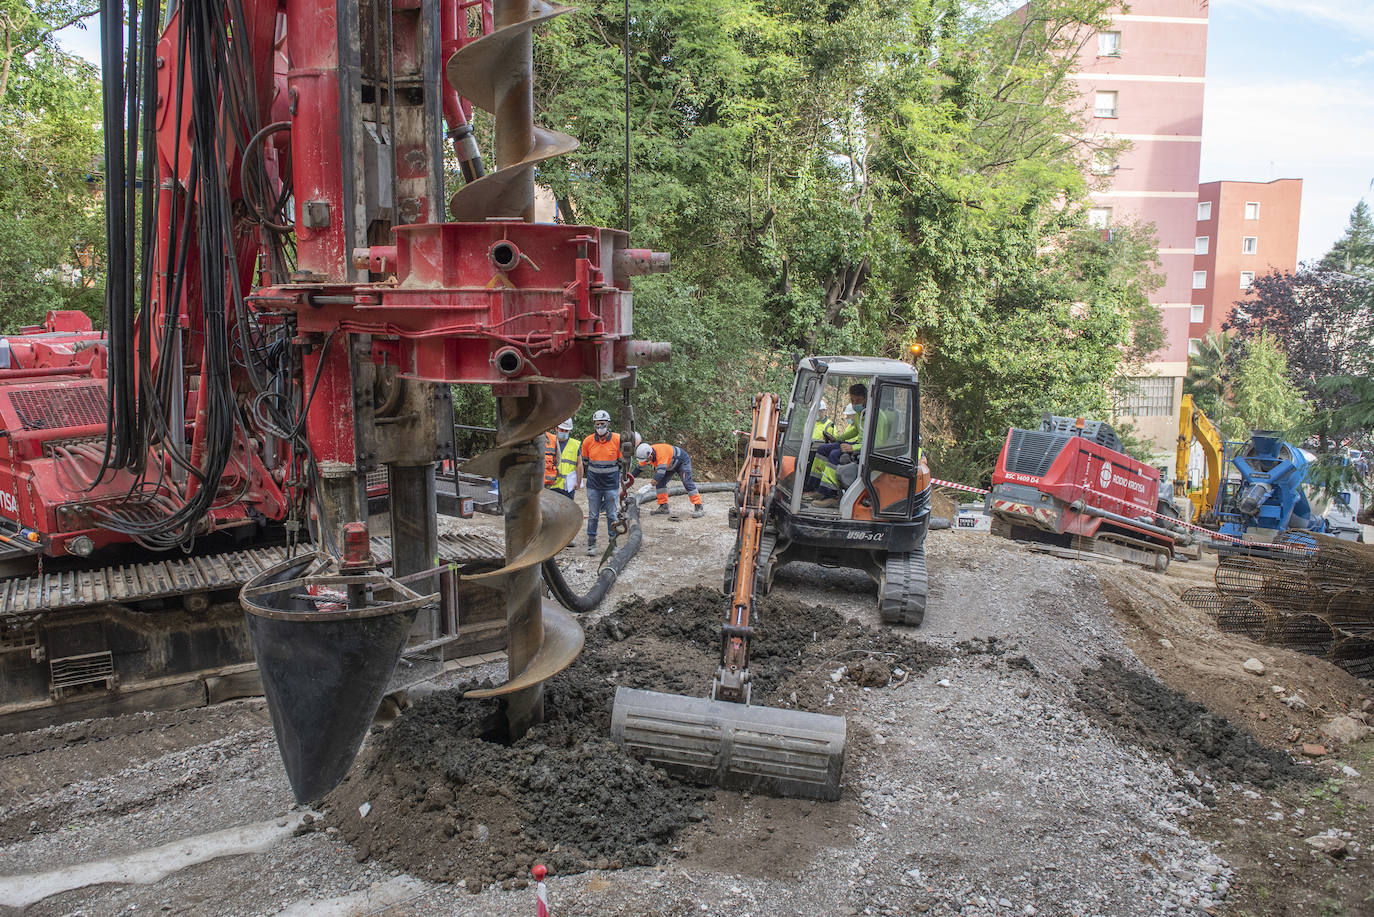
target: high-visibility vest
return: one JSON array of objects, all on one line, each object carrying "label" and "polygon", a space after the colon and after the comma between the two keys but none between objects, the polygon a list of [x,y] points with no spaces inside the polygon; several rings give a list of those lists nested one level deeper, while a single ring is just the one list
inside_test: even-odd
[{"label": "high-visibility vest", "polygon": [[595,435],[589,436],[582,440],[580,451],[584,461],[584,469],[589,487],[600,490],[615,488],[620,486],[620,471],[621,443],[619,433],[612,432],[606,440],[601,440]]},{"label": "high-visibility vest", "polygon": [[862,435],[865,407],[858,407],[849,425],[835,437],[840,442],[854,443],[859,441]]},{"label": "high-visibility vest", "polygon": [[551,432],[545,432],[545,466],[544,483],[545,487],[553,485],[557,475],[558,445],[556,433]]},{"label": "high-visibility vest", "polygon": [[557,475],[553,482],[552,487],[559,489],[566,489],[567,477],[574,472],[577,466],[580,449],[580,440],[569,437],[563,446],[557,462]]},{"label": "high-visibility vest", "polygon": [[835,424],[830,419],[817,420],[813,426],[812,437],[813,441],[823,441],[828,432],[833,438],[835,434]]}]

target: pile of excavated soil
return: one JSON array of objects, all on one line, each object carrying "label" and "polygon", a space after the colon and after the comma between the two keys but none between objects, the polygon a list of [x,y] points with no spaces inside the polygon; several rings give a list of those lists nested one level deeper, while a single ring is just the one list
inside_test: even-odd
[{"label": "pile of excavated soil", "polygon": [[[655,863],[672,849],[685,826],[704,818],[703,805],[713,791],[685,785],[628,756],[609,739],[611,709],[616,685],[704,697],[718,661],[719,629],[728,600],[700,586],[654,600],[628,599],[589,631],[583,654],[570,669],[545,684],[545,722],[514,743],[503,741],[500,701],[463,701],[458,690],[421,699],[386,731],[375,736],[344,783],[326,799],[329,823],[338,827],[360,861],[375,857],[416,876],[443,881],[465,880],[470,892],[497,881],[519,884],[533,863],[541,862],[554,874]],[[943,651],[843,620],[833,609],[762,597],[757,601],[752,663],[755,702],[821,709],[833,660],[851,664],[870,684],[879,680],[872,659],[891,672],[919,672],[944,658]]]},{"label": "pile of excavated soil", "polygon": [[1213,780],[1245,782],[1268,788],[1281,781],[1316,779],[1311,769],[1294,763],[1286,752],[1266,746],[1227,720],[1144,673],[1127,668],[1118,660],[1103,656],[1099,667],[1085,672],[1076,691],[1082,706],[1123,735],[1126,740],[1161,754],[1167,759]]}]

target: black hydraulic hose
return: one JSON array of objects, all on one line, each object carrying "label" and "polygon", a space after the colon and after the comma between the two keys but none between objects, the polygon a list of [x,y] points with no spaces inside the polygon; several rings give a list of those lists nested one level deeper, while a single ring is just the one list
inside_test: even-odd
[{"label": "black hydraulic hose", "polygon": [[[642,534],[638,514],[638,505],[654,499],[656,494],[650,492],[639,496],[627,508],[627,532],[608,562],[599,572],[597,579],[586,593],[577,594],[566,581],[555,558],[548,559],[542,565],[544,579],[555,599],[568,610],[577,613],[587,613],[600,605],[628,563],[636,554],[642,542]],[[734,481],[698,484],[698,493],[734,492],[737,486]],[[685,489],[679,484],[668,490],[670,496],[685,495]]]}]

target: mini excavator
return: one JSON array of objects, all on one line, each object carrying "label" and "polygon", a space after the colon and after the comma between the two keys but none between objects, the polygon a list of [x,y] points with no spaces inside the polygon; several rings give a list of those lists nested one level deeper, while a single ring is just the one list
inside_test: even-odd
[{"label": "mini excavator", "polygon": [[618,687],[612,713],[612,738],[632,754],[690,782],[714,784],[726,788],[832,801],[839,798],[846,738],[844,717],[753,705],[749,653],[755,630],[751,622],[756,574],[774,497],[779,436],[779,398],[772,393],[756,395],[751,433],[736,492],[738,527],[729,611],[721,629],[721,659],[707,699]]},{"label": "mini excavator", "polygon": [[[535,169],[577,147],[575,139],[533,123],[532,30],[569,9],[539,0],[181,0],[170,5],[102,0],[108,274],[106,330],[78,314],[58,313],[0,345],[0,549],[15,575],[0,593],[0,702],[9,712],[104,699],[81,715],[121,712],[130,687],[149,681],[186,686],[180,705],[198,703],[228,662],[256,662],[289,780],[299,802],[320,798],[346,773],[403,652],[442,649],[456,639],[464,586],[494,591],[504,612],[509,681],[469,696],[501,695],[512,739],[542,719],[542,682],[571,663],[583,644],[577,620],[540,596],[539,565],[569,543],[581,521],[575,505],[542,489],[541,435],[577,409],[579,384],[631,379],[635,365],[667,357],[667,345],[632,340],[631,277],[668,268],[666,254],[630,248],[626,231],[535,221]],[[461,470],[498,480],[505,522],[505,547],[438,533],[435,467],[454,460],[451,384],[491,386],[500,410],[495,445]],[[391,505],[389,541],[368,531],[368,475],[385,476]],[[473,128],[474,107],[489,111],[496,168],[488,170]],[[223,591],[239,591],[247,622],[213,617]]]}]

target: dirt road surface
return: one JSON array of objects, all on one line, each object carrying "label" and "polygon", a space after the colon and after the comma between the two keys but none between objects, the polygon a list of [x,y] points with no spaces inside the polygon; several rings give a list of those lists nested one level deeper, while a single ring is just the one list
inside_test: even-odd
[{"label": "dirt road surface", "polygon": [[[637,677],[674,690],[706,692],[712,647],[691,643],[712,622],[679,617],[719,582],[733,537],[724,524],[727,498],[715,496],[704,519],[645,516],[645,546],[599,613],[587,616],[589,652],[550,693],[565,708],[535,743],[482,747],[476,719],[442,693],[418,702],[387,731],[375,731],[345,786],[312,811],[293,806],[262,701],[86,722],[0,739],[0,912],[40,915],[530,915],[536,908],[526,869],[536,860],[552,864],[547,888],[556,915],[966,914],[971,915],[1374,914],[1373,743],[1335,744],[1320,728],[1338,714],[1367,719],[1372,687],[1316,659],[1219,634],[1176,599],[1185,587],[1208,581],[1208,563],[1175,563],[1168,577],[1111,563],[1053,557],[979,534],[936,532],[929,541],[932,594],[925,625],[902,641],[877,623],[874,587],[860,574],[805,565],[786,568],[776,578],[774,620],[823,622],[777,665],[769,702],[845,715],[850,737],[842,800],[829,804],[692,790],[618,764],[613,793],[576,776],[611,759],[594,734],[611,683]],[[588,582],[595,568],[580,538],[561,558],[574,584]],[[455,760],[466,747],[510,786]],[[1261,676],[1242,668],[1253,656],[1265,667]],[[1311,758],[1301,748],[1321,743],[1326,753]]]}]

